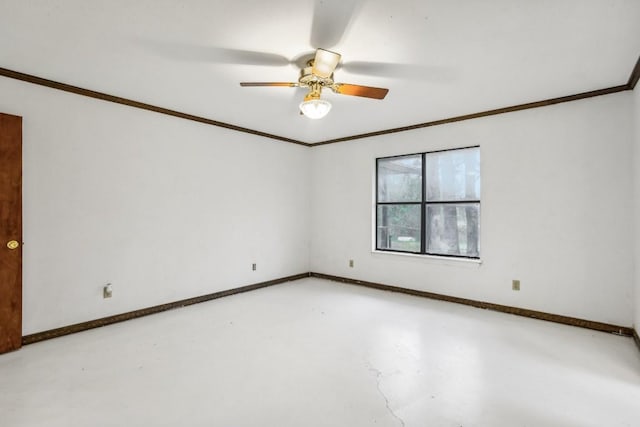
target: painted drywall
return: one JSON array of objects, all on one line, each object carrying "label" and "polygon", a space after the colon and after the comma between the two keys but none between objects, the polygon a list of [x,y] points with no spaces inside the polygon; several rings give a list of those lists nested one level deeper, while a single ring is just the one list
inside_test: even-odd
[{"label": "painted drywall", "polygon": [[640,331],[640,86],[636,86],[633,92],[633,108],[631,109],[632,121],[634,128],[634,154],[633,158],[634,164],[634,191],[635,205],[634,214],[635,238],[635,260],[634,307],[634,326],[636,331]]},{"label": "painted drywall", "polygon": [[[23,196],[24,212],[23,333],[27,334],[141,308],[308,271],[309,149],[75,95],[0,77],[0,112],[23,116]],[[102,286],[112,282],[113,298],[102,299]],[[257,263],[257,270],[252,272],[251,263]]]},{"label": "painted drywall", "polygon": [[[585,100],[368,139],[314,148],[312,157],[311,240],[310,262],[312,271],[393,285],[628,326],[632,324],[633,241],[632,228],[632,136],[631,119],[632,93],[624,92]],[[481,264],[372,252],[375,159],[379,157],[468,146],[480,145],[482,182],[481,235]],[[510,290],[512,278],[521,280],[520,292]],[[354,268],[349,268],[349,259],[354,259]]]}]

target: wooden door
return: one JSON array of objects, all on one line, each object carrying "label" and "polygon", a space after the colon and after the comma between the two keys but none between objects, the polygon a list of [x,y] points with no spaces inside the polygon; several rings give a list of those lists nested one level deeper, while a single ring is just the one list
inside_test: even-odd
[{"label": "wooden door", "polygon": [[22,117],[0,114],[0,354],[20,348],[22,339]]}]

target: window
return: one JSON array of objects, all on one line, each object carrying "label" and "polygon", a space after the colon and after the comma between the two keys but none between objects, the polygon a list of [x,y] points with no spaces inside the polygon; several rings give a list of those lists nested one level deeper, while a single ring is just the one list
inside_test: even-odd
[{"label": "window", "polygon": [[404,252],[432,255],[471,258],[479,258],[480,242],[480,147],[466,148],[382,158],[377,159],[376,226],[376,250]]}]

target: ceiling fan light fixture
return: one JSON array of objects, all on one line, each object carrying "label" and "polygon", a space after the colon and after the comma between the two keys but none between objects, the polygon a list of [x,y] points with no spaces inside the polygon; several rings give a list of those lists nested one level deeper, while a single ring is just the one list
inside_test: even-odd
[{"label": "ceiling fan light fixture", "polygon": [[324,117],[328,114],[331,109],[332,105],[328,101],[317,98],[313,98],[302,102],[299,107],[302,113],[307,117],[311,119],[320,119]]}]

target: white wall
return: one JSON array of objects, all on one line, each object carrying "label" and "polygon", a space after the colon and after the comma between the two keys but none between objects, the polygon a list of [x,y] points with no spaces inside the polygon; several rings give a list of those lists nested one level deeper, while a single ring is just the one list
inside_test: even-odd
[{"label": "white wall", "polygon": [[[204,125],[6,79],[0,77],[0,112],[23,116],[23,193],[24,213],[23,334],[27,334],[141,308],[308,271],[309,163],[310,152],[307,148]],[[102,285],[111,281],[114,291],[112,299],[102,299]],[[250,271],[255,261],[258,271]]]},{"label": "white wall", "polygon": [[[640,103],[638,90],[592,99],[380,137],[310,149],[0,78],[0,112],[24,116],[24,214],[23,334],[27,334],[180,299],[308,271],[338,275],[624,325],[640,324],[640,271],[636,271],[634,292],[633,246],[640,248],[640,221],[633,215],[632,120],[635,120],[636,171],[640,170]],[[472,145],[481,145],[483,183],[482,206],[482,264],[372,253],[373,176],[376,157]],[[106,282],[114,283],[114,298],[102,300],[101,289]],[[522,280],[521,292],[510,291],[511,278]],[[636,203],[640,204],[640,173],[635,175]],[[348,268],[348,259],[355,259],[355,268]],[[259,264],[256,273],[249,268],[252,262]],[[636,222],[635,240],[630,228]]]},{"label": "white wall", "polygon": [[640,334],[640,84],[633,90],[633,96],[634,104],[631,110],[632,114],[632,121],[634,125],[634,181],[635,207],[634,211],[635,231],[635,263],[634,322],[634,327]]},{"label": "white wall", "polygon": [[[632,324],[633,241],[632,232],[632,165],[631,92],[626,92],[580,101],[317,148],[312,148],[311,271],[318,272],[497,303],[628,326]],[[481,264],[388,254],[372,253],[372,212],[375,158],[386,156],[466,146],[481,145],[482,191],[481,230]],[[522,291],[511,291],[511,279],[521,279]],[[348,268],[348,259],[355,259],[355,268]]]}]

